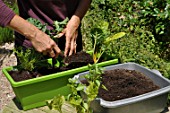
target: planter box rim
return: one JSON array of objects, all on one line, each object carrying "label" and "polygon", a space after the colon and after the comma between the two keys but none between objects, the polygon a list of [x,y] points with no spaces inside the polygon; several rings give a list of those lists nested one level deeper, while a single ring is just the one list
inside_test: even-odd
[{"label": "planter box rim", "polygon": [[[8,71],[12,70],[14,66],[8,66],[10,67],[6,67],[2,69],[2,71],[5,75],[13,87],[17,87],[31,84],[39,82],[41,82],[55,78],[61,77],[66,75],[63,74],[67,73],[72,74],[78,73],[83,71],[81,70],[86,70],[86,71],[88,70],[88,66],[84,66],[77,68],[61,72],[51,74],[42,76],[40,77],[35,78],[22,81],[17,82],[16,83],[10,75],[9,75]],[[118,63],[118,59],[112,59],[114,60],[110,60],[99,63],[97,65],[102,67],[103,66],[111,64],[115,64]]]}]

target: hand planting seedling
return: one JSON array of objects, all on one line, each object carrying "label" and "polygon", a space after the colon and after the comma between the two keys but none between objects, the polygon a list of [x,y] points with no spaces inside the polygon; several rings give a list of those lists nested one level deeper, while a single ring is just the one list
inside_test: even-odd
[{"label": "hand planting seedling", "polygon": [[80,80],[73,78],[72,80],[71,78],[67,81],[69,81],[68,87],[69,86],[71,90],[71,93],[66,97],[60,95],[53,98],[55,99],[48,101],[47,100],[47,105],[48,105],[50,109],[58,110],[61,113],[63,113],[63,110],[67,109],[71,109],[69,108],[64,108],[62,107],[65,103],[66,102],[72,106],[71,110],[72,109],[75,110],[76,108],[76,112],[73,113],[92,113],[93,111],[90,107],[92,101],[97,97],[99,88],[101,87],[105,90],[107,90],[107,88],[103,85],[101,85],[101,81],[102,77],[100,76],[104,73],[103,72],[102,68],[98,67],[97,64],[99,61],[99,60],[105,51],[109,46],[111,41],[115,40],[124,36],[126,34],[123,32],[121,32],[112,36],[108,37],[106,37],[107,35],[99,28],[94,28],[92,31],[92,35],[91,33],[94,43],[93,54],[93,58],[94,64],[91,65],[90,63],[88,66],[89,70],[89,74],[88,74],[84,76],[85,82],[84,84],[83,81],[78,81]]},{"label": "hand planting seedling", "polygon": [[[52,30],[48,30],[47,28],[48,24],[46,23],[44,23],[44,24],[40,22],[40,20],[33,18],[28,18],[27,21],[28,21],[34,25],[39,29],[46,33],[48,35],[56,42],[57,42],[57,38],[55,38],[61,31],[62,33],[62,31],[65,27],[68,21],[69,21],[68,16],[66,19],[60,22],[58,21],[54,21],[54,25],[53,23],[54,29]],[[54,68],[56,63],[57,63],[55,58],[53,58],[52,61],[52,67]],[[37,54],[39,54],[38,52]]]},{"label": "hand planting seedling", "polygon": [[[29,79],[34,78],[38,76],[40,76],[43,74],[38,74],[37,71],[38,70],[45,67],[45,68],[49,68],[51,66],[48,62],[43,56],[43,54],[36,52],[37,51],[33,48],[28,48],[24,50],[22,47],[19,47],[13,50],[16,55],[17,55],[19,62],[17,66],[16,66],[14,70],[16,70],[10,72],[12,75],[15,81],[19,81]],[[61,32],[65,27],[68,21],[68,18],[67,18],[63,21],[62,22],[54,21],[54,30],[49,30],[47,29],[47,25],[46,23],[42,24],[38,19],[30,18],[27,19],[27,20],[34,25],[39,29],[46,33],[47,34],[51,37],[53,38],[55,37],[51,34],[55,34]],[[57,62],[53,62],[57,60],[56,59],[52,59],[52,67],[54,68]],[[19,78],[19,75],[17,73],[15,76],[16,71],[23,73],[27,73],[27,77],[23,74],[23,75],[21,74]],[[62,64],[62,60],[59,60],[61,63]],[[33,74],[34,71],[37,74]],[[39,60],[41,59],[42,61]],[[18,76],[16,76],[17,74]]]}]

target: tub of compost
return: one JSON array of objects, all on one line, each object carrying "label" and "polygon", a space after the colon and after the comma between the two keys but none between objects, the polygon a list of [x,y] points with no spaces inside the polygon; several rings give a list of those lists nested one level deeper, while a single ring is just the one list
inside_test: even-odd
[{"label": "tub of compost", "polygon": [[[143,73],[148,78],[152,80],[155,85],[159,87],[160,88],[143,94],[132,97],[122,99],[113,101],[107,101],[99,97],[95,99],[96,100],[92,102],[91,106],[94,112],[95,113],[158,113],[162,112],[167,105],[167,102],[168,94],[170,91],[170,80],[162,76],[160,72],[156,70],[152,70],[135,63],[123,63],[125,64],[120,64],[108,66],[104,67],[104,71],[114,70],[115,69],[119,69],[134,70],[138,72]],[[82,75],[83,76],[89,72],[83,72],[85,73],[80,73],[74,77],[77,78],[82,79]]]}]

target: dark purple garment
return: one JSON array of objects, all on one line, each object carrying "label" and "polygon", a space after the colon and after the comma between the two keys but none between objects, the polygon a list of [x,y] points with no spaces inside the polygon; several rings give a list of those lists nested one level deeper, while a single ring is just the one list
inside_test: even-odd
[{"label": "dark purple garment", "polygon": [[[57,20],[60,21],[64,20],[67,17],[71,18],[71,17],[74,13],[79,3],[79,0],[17,0],[19,9],[19,14],[22,18],[26,19],[30,17],[38,19],[43,23],[47,23],[49,25],[48,28],[49,29],[53,29],[53,21]],[[2,1],[3,0],[0,0],[0,15],[3,15],[3,17],[0,16],[0,25],[3,26],[4,26],[13,18],[14,14],[10,9],[6,7]],[[28,40],[23,36],[18,33],[15,33],[16,38],[15,42],[17,46],[23,45],[23,46],[27,48],[32,46],[30,41]],[[58,43],[59,47],[63,50],[65,46],[65,39],[63,36],[59,41]],[[78,45],[76,46],[80,49],[82,49],[82,42],[80,30],[79,31],[79,35],[77,39]],[[6,8],[3,8],[4,7]],[[5,11],[2,11],[3,10]]]},{"label": "dark purple garment", "polygon": [[2,0],[0,0],[0,26],[3,27],[7,26],[7,25],[15,15],[15,13],[9,8],[4,4]]}]

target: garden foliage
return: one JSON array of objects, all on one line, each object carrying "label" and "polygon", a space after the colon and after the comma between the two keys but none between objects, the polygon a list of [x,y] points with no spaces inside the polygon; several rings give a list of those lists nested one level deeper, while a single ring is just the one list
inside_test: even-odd
[{"label": "garden foliage", "polygon": [[[85,48],[83,49],[89,50],[92,48],[91,31],[96,26],[103,29],[103,26],[108,26],[108,30],[107,30],[110,34],[114,34],[120,32],[124,32],[126,33],[125,37],[112,42],[112,47],[111,45],[108,51],[115,55],[115,58],[119,58],[121,63],[128,62],[135,62],[140,64],[151,69],[156,69],[160,71],[165,77],[170,78],[170,35],[169,31],[170,27],[170,0],[93,0],[90,8],[83,20],[82,29],[83,35],[83,39],[85,43]],[[102,25],[103,21],[109,24]]]}]

